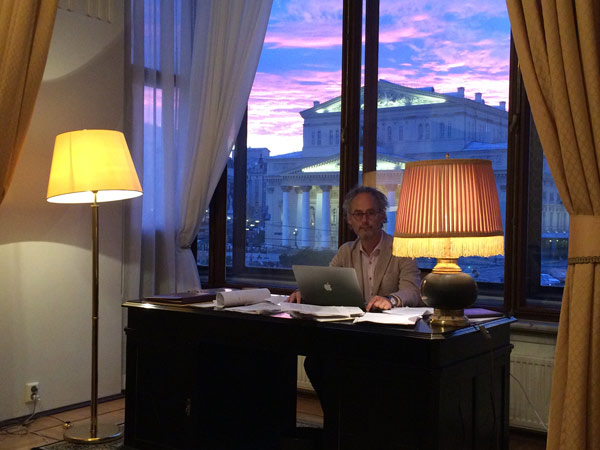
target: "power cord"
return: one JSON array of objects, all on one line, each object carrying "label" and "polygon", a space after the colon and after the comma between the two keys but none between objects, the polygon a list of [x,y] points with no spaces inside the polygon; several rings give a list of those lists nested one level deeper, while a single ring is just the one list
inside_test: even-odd
[{"label": "power cord", "polygon": [[524,395],[529,405],[532,409],[536,416],[540,424],[544,429],[547,433],[548,429],[547,424],[543,421],[540,415],[528,396],[523,386],[516,376],[511,373],[510,376],[516,381]]},{"label": "power cord", "polygon": [[[28,417],[18,423],[10,424],[0,428],[0,437],[12,435],[26,435],[30,433],[40,437],[44,439],[48,442],[49,437],[40,432],[32,431],[28,428],[37,418],[34,419],[38,403],[41,399],[35,388],[32,388],[31,398],[33,402],[33,411]],[[64,429],[67,429],[71,427],[71,421],[65,421],[53,415],[48,415],[46,416],[62,423]]]},{"label": "power cord", "polygon": [[[540,424],[547,433],[548,430],[547,425],[542,419],[539,413],[531,401],[524,388],[522,384],[514,374],[510,373],[510,376],[516,381],[520,388],[526,400],[536,416]],[[491,337],[488,330],[482,325],[478,325],[479,331],[483,334],[484,338],[488,339],[492,338]]]},{"label": "power cord", "polygon": [[37,405],[40,400],[40,396],[36,393],[37,389],[32,388],[31,398],[33,402],[33,409],[31,414],[26,418],[22,421],[15,424],[11,424],[4,427],[0,430],[0,435],[26,435],[29,431],[27,427],[34,421],[33,417],[35,416],[36,412]]}]

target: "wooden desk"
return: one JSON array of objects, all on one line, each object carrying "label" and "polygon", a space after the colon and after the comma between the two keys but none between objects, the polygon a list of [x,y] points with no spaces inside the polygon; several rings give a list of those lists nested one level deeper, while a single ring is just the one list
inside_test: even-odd
[{"label": "wooden desk", "polygon": [[327,449],[401,449],[476,450],[508,448],[509,344],[509,324],[515,319],[503,318],[484,323],[485,333],[476,326],[450,331],[432,330],[422,320],[414,327],[340,323],[322,323],[186,307],[158,306],[128,301],[127,341],[125,445],[139,449],[278,449],[281,437],[295,433],[297,354],[318,353],[329,357],[344,375],[339,386],[339,407],[336,416],[326,424]]}]

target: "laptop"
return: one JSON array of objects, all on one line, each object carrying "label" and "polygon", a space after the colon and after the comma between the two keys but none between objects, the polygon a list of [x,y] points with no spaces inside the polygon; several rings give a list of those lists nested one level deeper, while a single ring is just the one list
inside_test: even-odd
[{"label": "laptop", "polygon": [[349,306],[358,307],[364,309],[366,305],[358,281],[355,268],[341,267],[318,266],[298,265],[292,265],[292,269],[297,283],[302,295],[302,303],[325,306]]}]

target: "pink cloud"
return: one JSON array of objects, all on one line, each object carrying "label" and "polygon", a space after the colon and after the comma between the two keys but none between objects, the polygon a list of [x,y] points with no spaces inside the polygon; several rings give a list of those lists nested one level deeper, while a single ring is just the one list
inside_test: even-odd
[{"label": "pink cloud", "polygon": [[272,48],[328,48],[342,45],[341,34],[326,34],[315,36],[304,30],[294,36],[290,36],[282,32],[275,32],[268,35],[265,39],[265,44],[270,46]]},{"label": "pink cloud", "polygon": [[342,2],[338,0],[305,0],[301,2],[289,2],[282,13],[276,12],[271,15],[268,32],[265,38],[265,45],[270,48],[325,48],[341,46],[342,38]]},{"label": "pink cloud", "polygon": [[341,76],[340,71],[316,71],[305,70],[283,72],[278,74],[268,73],[257,73],[248,104],[248,144],[255,147],[266,146],[276,153],[295,151],[300,151],[302,144],[303,122],[300,112],[313,106],[313,101],[323,102],[340,95],[341,89]]},{"label": "pink cloud", "polygon": [[397,43],[409,38],[411,39],[418,38],[426,37],[430,34],[429,32],[420,30],[415,27],[407,27],[405,28],[398,28],[386,29],[380,30],[379,36],[379,40],[380,44],[384,44]]}]

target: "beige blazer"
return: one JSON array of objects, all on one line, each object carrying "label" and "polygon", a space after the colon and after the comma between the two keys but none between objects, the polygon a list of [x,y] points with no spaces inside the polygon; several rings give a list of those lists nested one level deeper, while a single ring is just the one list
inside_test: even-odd
[{"label": "beige blazer", "polygon": [[[420,290],[420,272],[414,259],[397,257],[392,254],[393,237],[383,232],[381,252],[378,258],[374,273],[373,290],[376,295],[387,296],[393,295],[401,301],[403,306],[425,306],[421,301]],[[330,263],[330,266],[341,267],[352,267],[356,270],[361,290],[363,290],[362,261],[360,250],[359,239],[344,243]]]}]

